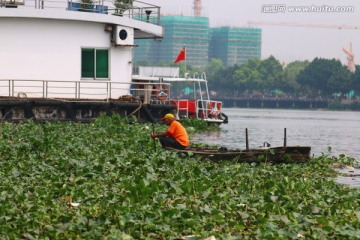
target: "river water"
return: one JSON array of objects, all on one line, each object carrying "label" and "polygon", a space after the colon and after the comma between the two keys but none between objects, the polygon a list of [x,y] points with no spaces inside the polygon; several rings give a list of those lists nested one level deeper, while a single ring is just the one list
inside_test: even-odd
[{"label": "river water", "polygon": [[360,112],[346,111],[293,110],[265,109],[225,108],[223,111],[229,118],[229,123],[221,125],[221,130],[216,132],[203,133],[192,137],[192,142],[199,142],[214,145],[219,145],[233,149],[244,149],[246,146],[245,129],[248,129],[249,148],[255,148],[261,146],[266,142],[270,143],[274,147],[284,145],[284,128],[286,128],[287,146],[302,145],[312,147],[311,155],[319,156],[323,153],[338,157],[341,153],[360,161],[360,153],[359,149],[360,137]]}]

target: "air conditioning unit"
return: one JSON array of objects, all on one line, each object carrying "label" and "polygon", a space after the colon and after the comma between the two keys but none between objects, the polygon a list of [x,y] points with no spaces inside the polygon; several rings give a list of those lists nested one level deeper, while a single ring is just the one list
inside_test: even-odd
[{"label": "air conditioning unit", "polygon": [[116,26],[114,34],[115,45],[126,46],[132,46],[134,43],[134,30],[135,29],[121,26]]}]

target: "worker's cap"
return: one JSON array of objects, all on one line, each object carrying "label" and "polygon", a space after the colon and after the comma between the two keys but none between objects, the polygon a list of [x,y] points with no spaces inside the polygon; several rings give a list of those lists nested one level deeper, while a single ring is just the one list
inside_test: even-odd
[{"label": "worker's cap", "polygon": [[163,118],[160,119],[163,121],[166,119],[175,119],[174,115],[170,113],[166,114]]}]

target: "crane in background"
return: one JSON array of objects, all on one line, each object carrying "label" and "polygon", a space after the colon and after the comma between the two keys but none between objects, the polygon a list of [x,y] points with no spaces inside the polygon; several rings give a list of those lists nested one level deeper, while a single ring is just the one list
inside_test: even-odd
[{"label": "crane in background", "polygon": [[[271,25],[278,26],[297,27],[301,27],[322,28],[333,28],[341,30],[344,29],[360,30],[360,25],[346,25],[326,24],[312,24],[306,23],[286,22],[277,22],[257,21],[248,21],[248,25],[250,26],[255,25]],[[348,63],[348,67],[349,71],[354,72],[355,72],[355,64],[354,60],[355,56],[352,51],[352,43],[350,43],[350,47],[349,49],[343,48],[343,50],[347,56]]]},{"label": "crane in background", "polygon": [[199,17],[201,16],[202,5],[201,0],[194,0],[194,16]]},{"label": "crane in background", "polygon": [[354,72],[355,72],[355,66],[354,57],[355,57],[353,53],[352,52],[352,44],[350,41],[350,45],[349,49],[343,48],[343,50],[347,56],[348,64],[347,63],[348,69],[349,71]]}]

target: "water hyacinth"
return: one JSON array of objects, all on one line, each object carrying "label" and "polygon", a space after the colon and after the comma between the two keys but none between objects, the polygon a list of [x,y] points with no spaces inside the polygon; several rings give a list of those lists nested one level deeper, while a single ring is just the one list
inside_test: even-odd
[{"label": "water hyacinth", "polygon": [[[130,124],[118,116],[108,117],[104,116],[89,124],[81,124],[68,122],[56,123],[36,123],[29,121],[18,124],[1,123],[0,148],[0,239],[180,239],[186,236],[196,239],[216,238],[223,239],[360,239],[360,190],[337,184],[333,180],[337,173],[331,169],[335,162],[352,165],[351,158],[330,158],[325,155],[315,157],[307,164],[242,164],[231,162],[200,161],[195,158],[180,156],[175,153],[162,150],[159,143],[149,137],[154,127],[150,124]],[[187,127],[193,127],[190,136],[202,127],[200,122],[184,122]],[[163,131],[166,126],[155,124],[155,131]]]}]

